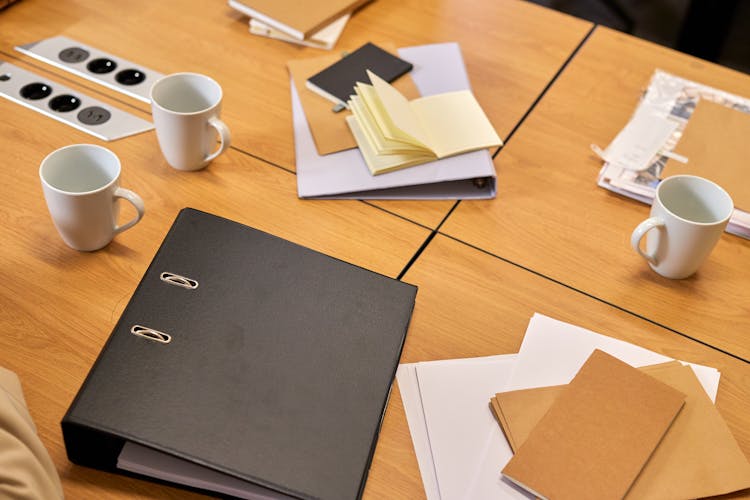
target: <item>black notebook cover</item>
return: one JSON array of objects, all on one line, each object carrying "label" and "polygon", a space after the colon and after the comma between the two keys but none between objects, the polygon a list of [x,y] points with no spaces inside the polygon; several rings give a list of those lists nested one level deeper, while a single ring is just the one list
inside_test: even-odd
[{"label": "black notebook cover", "polygon": [[[347,500],[361,496],[416,296],[415,287],[347,263],[243,225],[193,209],[185,209],[180,212],[61,424],[69,460],[79,464],[113,471],[125,440],[135,442],[295,497]],[[169,344],[130,333],[135,324],[171,335]],[[191,280],[175,284],[160,278],[165,271]]]},{"label": "black notebook cover", "polygon": [[412,64],[389,53],[377,46],[369,42],[335,63],[306,80],[308,88],[333,98],[345,104],[354,93],[354,87],[357,82],[371,84],[366,72],[368,69],[387,82],[391,82],[412,69]]}]

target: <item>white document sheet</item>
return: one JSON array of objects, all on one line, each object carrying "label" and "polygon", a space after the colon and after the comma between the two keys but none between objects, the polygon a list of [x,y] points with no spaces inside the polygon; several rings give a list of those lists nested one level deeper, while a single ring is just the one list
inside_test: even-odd
[{"label": "white document sheet", "polygon": [[416,371],[416,362],[409,364],[400,364],[397,369],[396,376],[405,412],[421,475],[426,496],[428,500],[440,500],[440,496],[425,419]]},{"label": "white document sheet", "polygon": [[648,168],[652,159],[664,148],[667,141],[678,127],[678,122],[656,113],[648,107],[639,107],[629,122],[604,151],[603,159],[619,167],[640,172]]},{"label": "white document sheet", "polygon": [[[600,349],[635,367],[667,362],[673,359],[644,348],[536,313],[531,319],[522,343],[513,372],[505,389],[513,390],[564,384],[569,383],[594,350]],[[713,368],[691,363],[683,363],[691,366],[710,398],[715,402],[721,372]]]},{"label": "white document sheet", "polygon": [[513,455],[489,407],[489,399],[504,387],[515,362],[515,354],[478,358],[427,362],[399,365],[397,378],[428,499],[450,500],[484,498],[532,498],[501,478],[500,469]]},{"label": "white document sheet", "polygon": [[[298,193],[299,198],[409,199],[467,199],[494,198],[496,193],[495,170],[489,150],[476,151],[375,176],[371,175],[358,148],[322,156],[318,154],[295,85],[290,81],[293,115]],[[399,56],[412,63],[414,67],[410,74],[422,96],[452,91],[470,89],[469,83],[459,46],[455,43],[444,43],[399,49]],[[475,179],[486,179],[476,184]]]}]

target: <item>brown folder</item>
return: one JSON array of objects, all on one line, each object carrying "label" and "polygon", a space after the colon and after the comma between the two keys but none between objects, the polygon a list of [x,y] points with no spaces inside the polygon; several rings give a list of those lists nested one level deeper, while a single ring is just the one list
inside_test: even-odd
[{"label": "brown folder", "polygon": [[[340,59],[339,55],[331,54],[309,59],[291,60],[286,63],[300,100],[319,155],[324,155],[357,147],[357,144],[346,122],[346,116],[352,114],[347,110],[335,113],[331,110],[335,104],[307,89],[305,83],[308,78]],[[409,99],[419,97],[419,93],[411,77],[407,74],[394,81],[392,85]],[[380,45],[386,48],[390,51],[389,45]]]},{"label": "brown folder", "polygon": [[682,136],[673,151],[688,158],[688,163],[681,163],[673,159],[668,160],[662,173],[662,177],[680,174],[692,174],[707,178],[722,186],[732,196],[736,208],[750,211],[750,165],[748,161],[750,154],[750,114],[706,100],[700,100],[688,121]]},{"label": "brown folder", "polygon": [[571,382],[564,388],[503,470],[503,475],[538,496],[563,500],[576,500],[618,498],[624,497],[684,404],[685,396],[678,391],[600,350],[595,350]]},{"label": "brown folder", "polygon": [[[694,498],[724,494],[750,488],[750,465],[735,440],[726,424],[691,369],[676,362],[671,362],[639,368],[644,372],[686,394],[686,403],[641,473],[627,494],[628,499]],[[503,417],[498,418],[514,452],[549,408],[565,386],[554,386],[500,393],[492,400],[493,411],[502,413]]]}]

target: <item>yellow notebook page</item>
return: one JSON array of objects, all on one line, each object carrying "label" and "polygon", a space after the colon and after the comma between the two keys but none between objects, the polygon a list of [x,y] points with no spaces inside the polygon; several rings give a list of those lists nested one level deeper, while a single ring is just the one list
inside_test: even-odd
[{"label": "yellow notebook page", "polygon": [[425,133],[418,117],[412,109],[408,100],[396,89],[372,72],[368,71],[368,75],[372,83],[372,87],[377,97],[370,100],[367,95],[364,96],[368,106],[376,117],[379,113],[383,113],[389,117],[395,128],[389,131],[394,137],[384,133],[387,137],[413,143],[428,149],[433,149],[429,141],[429,135]]},{"label": "yellow notebook page", "polygon": [[415,99],[409,103],[411,109],[418,118],[421,125],[429,132],[429,144],[436,155],[440,158],[474,150],[500,146],[502,142],[479,104],[471,91],[465,90]]},{"label": "yellow notebook page", "polygon": [[361,153],[369,170],[375,175],[420,164],[435,159],[434,156],[427,154],[400,154],[378,155],[377,154],[361,129],[355,117],[351,114],[346,120],[358,144]]}]

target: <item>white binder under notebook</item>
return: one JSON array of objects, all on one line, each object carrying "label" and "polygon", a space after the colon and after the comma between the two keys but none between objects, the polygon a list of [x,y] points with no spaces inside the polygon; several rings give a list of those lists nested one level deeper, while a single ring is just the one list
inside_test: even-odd
[{"label": "white binder under notebook", "polygon": [[[494,198],[496,194],[496,175],[490,150],[476,151],[376,176],[370,173],[359,150],[353,149],[322,156],[318,153],[298,95],[294,85],[290,82],[292,98],[298,192],[299,198],[403,199],[481,199]],[[444,43],[399,49],[398,55],[413,64],[414,68],[410,74],[422,96],[454,91],[470,89],[460,49],[457,43]]]}]

